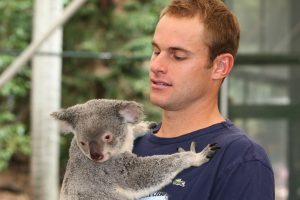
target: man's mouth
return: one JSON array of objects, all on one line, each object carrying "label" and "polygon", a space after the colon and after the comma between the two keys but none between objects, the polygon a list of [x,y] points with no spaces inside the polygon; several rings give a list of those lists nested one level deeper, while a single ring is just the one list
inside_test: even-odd
[{"label": "man's mouth", "polygon": [[173,86],[171,84],[165,81],[159,80],[157,80],[151,79],[151,82],[152,86],[161,87],[168,87]]}]

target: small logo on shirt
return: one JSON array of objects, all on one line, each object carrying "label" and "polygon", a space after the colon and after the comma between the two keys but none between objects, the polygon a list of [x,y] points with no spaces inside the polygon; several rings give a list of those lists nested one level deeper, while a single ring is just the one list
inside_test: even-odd
[{"label": "small logo on shirt", "polygon": [[183,179],[177,178],[179,179],[175,179],[172,183],[174,185],[182,187],[185,187],[185,181],[181,180]]}]

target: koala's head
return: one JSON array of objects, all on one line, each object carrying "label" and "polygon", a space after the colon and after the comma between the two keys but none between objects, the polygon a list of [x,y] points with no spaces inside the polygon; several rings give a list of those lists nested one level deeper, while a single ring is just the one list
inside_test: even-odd
[{"label": "koala's head", "polygon": [[106,99],[97,99],[95,100],[91,100],[83,104],[76,105],[51,114],[53,117],[63,123],[65,128],[65,132],[73,132],[76,139],[77,144],[83,153],[85,155],[92,160],[100,162],[103,162],[107,160],[112,156],[117,154],[123,151],[128,142],[134,143],[132,133],[128,133],[128,125],[138,123],[143,117],[143,110],[141,105],[133,101],[110,100]]}]

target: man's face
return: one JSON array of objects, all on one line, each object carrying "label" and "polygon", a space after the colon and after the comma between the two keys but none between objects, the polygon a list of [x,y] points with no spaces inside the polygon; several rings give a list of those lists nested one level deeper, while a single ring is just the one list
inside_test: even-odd
[{"label": "man's face", "polygon": [[198,17],[190,18],[179,18],[165,15],[167,16],[162,17],[157,25],[153,39],[153,53],[150,64],[150,101],[154,104],[166,110],[173,111],[183,109],[194,104],[203,103],[209,100],[209,94],[212,83],[211,74],[212,72],[208,48],[205,44],[204,30],[204,26]]}]

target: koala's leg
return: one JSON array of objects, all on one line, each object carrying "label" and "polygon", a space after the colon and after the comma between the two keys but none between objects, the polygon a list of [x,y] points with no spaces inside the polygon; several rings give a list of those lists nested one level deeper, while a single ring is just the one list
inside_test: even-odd
[{"label": "koala's leg", "polygon": [[204,148],[201,152],[197,153],[195,151],[195,145],[193,142],[191,146],[191,151],[183,151],[170,155],[159,155],[147,157],[136,157],[138,161],[130,162],[135,164],[128,169],[128,175],[126,185],[122,186],[121,185],[116,189],[121,195],[129,199],[136,199],[150,194],[157,191],[171,182],[175,178],[177,174],[183,170],[192,166],[199,166],[205,163],[210,160],[215,152],[218,148],[215,144],[211,144]]}]

